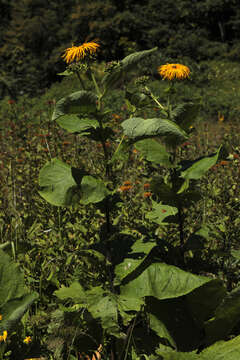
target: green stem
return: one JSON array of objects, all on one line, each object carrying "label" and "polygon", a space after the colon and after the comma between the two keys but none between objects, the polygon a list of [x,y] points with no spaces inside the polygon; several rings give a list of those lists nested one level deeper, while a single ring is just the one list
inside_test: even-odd
[{"label": "green stem", "polygon": [[165,111],[165,107],[159,102],[155,96],[147,86],[145,86],[145,89],[149,95],[156,103],[159,107],[160,109]]},{"label": "green stem", "polygon": [[76,73],[78,78],[83,90],[86,90],[85,87],[84,83],[81,77],[79,72],[77,71]]},{"label": "green stem", "polygon": [[91,77],[91,78],[93,82],[97,93],[99,98],[99,102],[102,97],[103,96],[96,80],[95,76],[90,67],[89,65],[89,70]]}]

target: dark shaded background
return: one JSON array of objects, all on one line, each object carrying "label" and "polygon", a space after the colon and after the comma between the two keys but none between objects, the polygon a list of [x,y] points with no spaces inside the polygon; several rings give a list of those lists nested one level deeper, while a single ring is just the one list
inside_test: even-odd
[{"label": "dark shaded background", "polygon": [[62,51],[73,44],[78,45],[85,41],[98,39],[102,45],[99,60],[108,61],[121,58],[134,51],[149,49],[155,46],[159,47],[162,59],[167,60],[187,58],[193,62],[211,59],[228,59],[232,61],[240,61],[240,5],[239,0],[138,0],[93,0],[89,1],[79,0],[0,0],[0,98],[9,90],[14,94],[27,93],[34,96],[59,79],[56,74],[64,70],[66,66],[61,58]]}]

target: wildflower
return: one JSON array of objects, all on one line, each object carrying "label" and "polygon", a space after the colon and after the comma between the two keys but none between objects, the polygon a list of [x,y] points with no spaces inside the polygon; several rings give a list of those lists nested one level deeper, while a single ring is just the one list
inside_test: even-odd
[{"label": "wildflower", "polygon": [[30,336],[27,336],[23,341],[24,343],[29,344],[32,340]]},{"label": "wildflower", "polygon": [[118,191],[121,192],[126,192],[132,189],[133,186],[129,185],[123,185],[119,187]]},{"label": "wildflower", "polygon": [[92,55],[96,53],[96,52],[100,46],[98,43],[94,42],[86,42],[79,46],[72,46],[71,48],[67,48],[65,51],[64,55],[62,56],[64,60],[67,64],[71,63],[74,61],[78,62],[79,61],[83,59],[88,55]]},{"label": "wildflower", "polygon": [[150,192],[144,192],[143,196],[146,198],[148,198],[153,194]]},{"label": "wildflower", "polygon": [[218,120],[219,122],[223,122],[224,120],[224,115],[219,112],[218,113]]},{"label": "wildflower", "polygon": [[223,166],[228,165],[228,161],[223,160],[218,164],[221,166]]},{"label": "wildflower", "polygon": [[5,331],[7,330],[3,331],[3,335],[0,335],[0,342],[4,341],[5,342],[6,342],[7,336],[7,331]]},{"label": "wildflower", "polygon": [[188,78],[190,74],[190,70],[187,66],[180,64],[167,64],[159,67],[158,66],[158,70],[159,74],[163,77],[163,79],[173,80],[174,78],[179,79],[183,79]]},{"label": "wildflower", "polygon": [[125,180],[123,184],[126,185],[131,185],[131,181],[127,180],[126,182]]},{"label": "wildflower", "polygon": [[145,183],[143,186],[145,190],[149,188],[150,188],[150,183]]},{"label": "wildflower", "polygon": [[138,153],[138,150],[137,149],[133,149],[133,153],[136,154]]},{"label": "wildflower", "polygon": [[66,146],[71,144],[71,142],[69,141],[63,141],[63,145]]},{"label": "wildflower", "polygon": [[0,322],[2,319],[2,315],[0,313]]}]

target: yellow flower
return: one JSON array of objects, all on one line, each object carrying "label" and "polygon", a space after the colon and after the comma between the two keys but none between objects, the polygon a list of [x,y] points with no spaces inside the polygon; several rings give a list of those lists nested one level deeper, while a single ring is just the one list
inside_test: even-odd
[{"label": "yellow flower", "polygon": [[32,340],[30,336],[27,336],[23,341],[24,343],[29,344]]},{"label": "yellow flower", "polygon": [[72,46],[71,48],[67,48],[65,51],[64,55],[62,56],[67,64],[74,62],[72,61],[77,61],[77,62],[83,59],[88,55],[90,55],[95,54],[98,49],[100,46],[98,43],[94,42],[86,42],[79,46]]},{"label": "yellow flower", "polygon": [[7,331],[5,331],[7,330],[3,331],[3,335],[0,335],[0,342],[4,341],[5,342],[6,342],[7,336]]},{"label": "yellow flower", "polygon": [[173,80],[174,78],[179,79],[183,79],[188,78],[190,74],[190,70],[187,66],[180,64],[167,64],[159,67],[158,70],[159,74],[163,77],[163,79]]},{"label": "yellow flower", "polygon": [[2,319],[2,315],[0,313],[0,322]]}]

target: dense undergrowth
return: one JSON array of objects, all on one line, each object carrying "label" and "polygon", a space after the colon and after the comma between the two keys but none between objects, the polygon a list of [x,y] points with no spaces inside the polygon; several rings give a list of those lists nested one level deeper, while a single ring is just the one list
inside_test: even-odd
[{"label": "dense undergrowth", "polygon": [[[4,359],[44,358],[49,359],[81,359],[88,350],[91,357],[94,350],[97,358],[109,359],[118,353],[119,359],[148,357],[152,358],[175,359],[177,348],[179,359],[215,359],[207,346],[218,340],[234,341],[240,335],[240,325],[238,321],[232,322],[229,331],[220,336],[211,335],[205,343],[196,339],[189,342],[175,334],[167,320],[165,329],[160,329],[155,310],[159,306],[162,312],[169,311],[176,317],[173,309],[179,307],[178,298],[173,297],[169,303],[148,293],[146,302],[131,310],[126,317],[123,309],[119,319],[120,335],[116,335],[118,330],[112,328],[109,335],[105,325],[93,322],[94,310],[85,315],[81,301],[75,295],[83,290],[73,287],[80,283],[93,299],[96,294],[90,293],[92,288],[101,287],[105,290],[112,286],[107,283],[110,258],[104,263],[102,256],[101,242],[104,235],[105,216],[101,202],[76,205],[69,207],[57,207],[47,203],[39,194],[38,174],[46,162],[58,158],[74,167],[101,177],[105,170],[103,142],[68,133],[51,120],[56,103],[63,97],[79,89],[78,79],[68,78],[54,85],[40,98],[20,97],[17,102],[7,97],[1,101],[0,116],[0,193],[0,248],[20,266],[27,287],[37,297],[28,301],[31,307],[22,311],[23,318],[9,331]],[[139,146],[131,145],[122,165],[117,162],[113,182],[116,186],[113,201],[118,203],[111,226],[120,230],[109,240],[110,248],[116,257],[129,251],[129,243],[150,239],[160,247],[152,253],[149,268],[163,260],[165,264],[211,280],[220,279],[235,303],[232,310],[236,318],[239,314],[239,302],[231,292],[237,291],[240,285],[239,216],[240,200],[238,187],[240,174],[239,118],[240,114],[239,99],[239,67],[236,63],[212,62],[202,63],[192,70],[190,81],[176,83],[176,96],[180,102],[192,98],[200,103],[199,113],[187,139],[179,144],[175,153],[176,161],[183,159],[191,161],[217,152],[222,144],[222,154],[199,181],[198,185],[204,195],[198,201],[186,203],[181,209],[184,220],[184,229],[180,229],[184,240],[184,251],[179,240],[179,223],[155,221],[146,214],[153,213],[155,197],[154,181],[156,174],[166,180],[169,170],[163,166],[147,160]],[[123,83],[106,98],[105,108],[112,108],[105,116],[114,133],[104,144],[111,157],[116,151],[123,132],[122,123],[133,115],[132,101],[124,102],[125,88]],[[167,100],[166,83],[160,79],[150,79],[148,86],[161,103]],[[145,119],[160,116],[160,109],[156,106],[138,111],[138,115]],[[103,76],[104,63],[95,68],[97,82]],[[147,314],[148,306],[155,309],[150,320]],[[146,243],[142,242],[139,252],[146,254]],[[92,89],[91,80],[84,78],[88,90]],[[0,289],[0,308],[4,316],[2,300],[3,295]],[[224,291],[217,284],[213,293]],[[60,289],[73,289],[66,296]],[[127,89],[130,93],[136,90],[134,84]],[[181,299],[191,300],[189,295],[180,295]],[[225,320],[217,319],[222,327],[226,326]],[[210,325],[203,331],[211,333]],[[147,339],[146,344],[141,342],[142,337]],[[123,280],[118,272],[119,284]],[[31,341],[22,341],[31,336]],[[159,347],[155,354],[152,349]],[[190,336],[189,326],[186,336]]]}]

